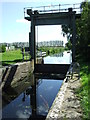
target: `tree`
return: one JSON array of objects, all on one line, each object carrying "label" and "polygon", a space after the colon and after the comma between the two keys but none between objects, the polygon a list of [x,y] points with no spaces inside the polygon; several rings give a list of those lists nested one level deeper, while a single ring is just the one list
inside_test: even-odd
[{"label": "tree", "polygon": [[[83,55],[84,54],[88,54],[90,51],[90,46],[89,48],[90,44],[90,2],[82,2],[81,5],[81,11],[82,9],[81,18],[80,19],[76,19],[76,33],[77,33],[76,37],[77,35],[76,40],[77,40],[76,43],[76,53]],[[69,43],[70,42],[70,39],[72,44],[72,39],[71,40],[72,37],[72,30],[68,25],[64,25],[63,24],[62,29],[64,36],[66,34],[68,38]],[[70,43],[65,44],[68,46],[66,47],[71,47],[69,46],[70,44]]]},{"label": "tree", "polygon": [[[77,28],[76,26],[77,30],[77,44],[76,45],[78,53],[84,55],[82,54],[87,54],[87,50],[89,45],[90,45],[90,3],[89,2],[85,2],[81,4],[82,10],[83,10],[81,15],[81,19],[76,21],[76,24]],[[82,49],[82,53],[81,51]]]},{"label": "tree", "polygon": [[65,45],[65,47],[69,49],[70,51],[72,49],[72,45],[70,40],[68,40],[68,41]]},{"label": "tree", "polygon": [[0,48],[0,52],[5,52],[6,50],[6,49],[5,45],[1,45]]},{"label": "tree", "polygon": [[68,41],[65,46],[67,49],[72,49],[72,30],[70,26],[68,25],[62,25],[63,36],[67,35],[67,39]]}]

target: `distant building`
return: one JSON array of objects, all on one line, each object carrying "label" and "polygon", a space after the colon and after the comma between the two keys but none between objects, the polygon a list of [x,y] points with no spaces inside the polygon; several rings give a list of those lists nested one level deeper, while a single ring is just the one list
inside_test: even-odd
[{"label": "distant building", "polygon": [[12,46],[6,46],[6,51],[13,50],[15,50],[15,46],[11,45]]},{"label": "distant building", "polygon": [[13,45],[8,48],[11,50],[15,50],[15,45],[14,47]]}]

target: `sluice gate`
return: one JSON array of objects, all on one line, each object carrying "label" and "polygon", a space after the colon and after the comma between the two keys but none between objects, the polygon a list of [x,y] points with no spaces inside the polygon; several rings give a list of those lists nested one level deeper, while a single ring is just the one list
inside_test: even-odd
[{"label": "sluice gate", "polygon": [[[36,34],[35,28],[36,26],[49,25],[66,25],[70,26],[70,27],[72,30],[72,62],[76,61],[75,60],[75,52],[76,36],[76,27],[75,22],[76,18],[80,17],[80,14],[76,14],[76,11],[72,11],[75,10],[75,5],[74,8],[68,8],[66,12],[64,10],[64,12],[60,10],[60,6],[58,10],[47,11],[43,10],[45,11],[40,11],[40,9],[38,10],[34,10],[31,8],[26,8],[26,9],[24,8],[25,11],[24,12],[24,18],[29,21],[30,21],[31,24],[30,29],[31,32],[29,34],[29,44],[30,50],[31,60],[34,59],[34,73],[52,74],[63,74],[65,77],[66,72],[67,74],[67,70],[68,70],[70,65],[64,64],[57,64],[59,65],[53,64],[36,64],[36,39],[35,32]],[[25,16],[25,14],[26,14],[28,15]]]},{"label": "sluice gate", "polygon": [[35,75],[36,73],[36,77],[43,78],[56,79],[64,79],[70,66],[70,64],[36,64],[34,70]]}]

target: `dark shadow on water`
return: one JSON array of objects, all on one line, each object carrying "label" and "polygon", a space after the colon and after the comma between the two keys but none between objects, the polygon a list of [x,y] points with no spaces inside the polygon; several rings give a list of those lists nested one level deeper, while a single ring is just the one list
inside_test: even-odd
[{"label": "dark shadow on water", "polygon": [[10,103],[11,101],[15,99],[18,94],[13,88],[9,86],[9,87],[6,88],[6,90],[2,90],[2,107],[4,107]]},{"label": "dark shadow on water", "polygon": [[36,116],[29,116],[31,117],[27,120],[45,120],[46,118],[46,116],[38,115],[34,115]]},{"label": "dark shadow on water", "polygon": [[41,115],[38,116],[34,117],[36,116],[32,117],[28,118],[30,119],[24,118],[4,118],[0,120],[45,120],[46,118],[46,116],[39,116]]}]

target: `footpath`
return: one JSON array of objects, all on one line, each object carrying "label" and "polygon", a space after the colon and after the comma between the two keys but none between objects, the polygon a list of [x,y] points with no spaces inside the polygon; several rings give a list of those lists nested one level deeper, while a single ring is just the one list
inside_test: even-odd
[{"label": "footpath", "polygon": [[80,87],[81,83],[80,85],[80,78],[77,77],[79,76],[75,73],[74,75],[73,73],[73,78],[68,78],[70,79],[66,82],[63,82],[63,84],[58,93],[55,100],[54,101],[52,106],[46,118],[46,120],[53,120],[51,119],[60,120],[82,120],[82,112],[80,104],[80,100],[77,96],[76,94],[76,90]]}]

